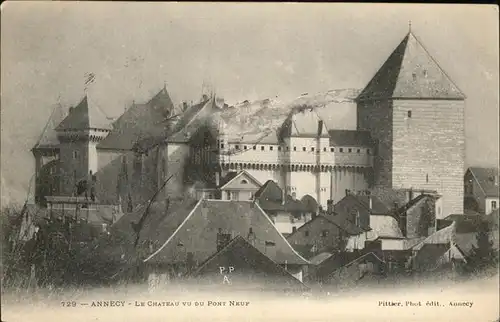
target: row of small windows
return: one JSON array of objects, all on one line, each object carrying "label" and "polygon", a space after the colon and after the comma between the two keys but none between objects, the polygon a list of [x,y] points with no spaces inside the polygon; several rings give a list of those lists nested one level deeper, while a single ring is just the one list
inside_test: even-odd
[{"label": "row of small windows", "polygon": [[[354,149],[350,148],[346,148],[348,153],[353,153]],[[235,145],[235,150],[240,150],[240,145]],[[273,151],[274,150],[274,146],[269,146],[269,151]],[[244,145],[242,150],[248,150],[248,146]],[[310,150],[311,152],[315,152],[315,148],[311,146]],[[331,147],[329,148],[331,152],[335,152],[335,148]],[[265,151],[265,146],[261,146],[260,149],[261,151]],[[302,151],[305,152],[307,151],[307,147],[302,147]],[[357,153],[361,153],[361,149],[357,148],[356,151]],[[282,147],[278,145],[278,151],[282,151]],[[339,148],[339,152],[344,152],[344,148]],[[224,148],[224,143],[220,144],[220,148]],[[257,146],[252,146],[253,150],[257,150]],[[327,152],[327,148],[325,147],[324,146],[323,151],[323,152]],[[367,154],[371,153],[371,149],[367,149]],[[297,151],[297,147],[293,147],[293,151]],[[286,147],[286,151],[289,151],[289,147]]]}]

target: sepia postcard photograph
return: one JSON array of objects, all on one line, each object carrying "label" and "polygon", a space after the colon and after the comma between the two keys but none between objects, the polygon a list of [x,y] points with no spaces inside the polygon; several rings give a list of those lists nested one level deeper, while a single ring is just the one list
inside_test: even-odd
[{"label": "sepia postcard photograph", "polygon": [[499,6],[477,4],[156,2],[7,1],[1,4],[1,193],[0,236],[1,322],[180,321],[377,322],[499,322]]}]

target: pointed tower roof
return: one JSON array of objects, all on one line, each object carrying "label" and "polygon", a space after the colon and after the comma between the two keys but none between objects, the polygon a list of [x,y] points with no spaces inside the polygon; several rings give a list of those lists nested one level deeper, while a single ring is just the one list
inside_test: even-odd
[{"label": "pointed tower roof", "polygon": [[167,88],[163,88],[151,99],[145,104],[134,104],[129,108],[112,124],[113,128],[109,135],[97,145],[99,149],[120,150],[128,150],[132,149],[140,142],[149,144],[152,142],[156,142],[165,138],[170,130],[169,125],[170,119],[174,117],[174,106],[166,89]]},{"label": "pointed tower roof", "polygon": [[464,100],[465,96],[433,58],[414,34],[410,31],[396,48],[357,98],[358,101],[362,100],[383,99],[414,99],[418,98],[435,99]]},{"label": "pointed tower roof", "polygon": [[55,129],[66,116],[61,105],[58,104],[53,110],[47,122],[44,127],[40,136],[38,140],[32,149],[47,148],[51,148],[57,146],[59,143]]},{"label": "pointed tower roof", "polygon": [[161,109],[164,111],[172,112],[174,109],[174,105],[168,92],[166,88],[166,84],[164,84],[164,86],[147,104],[147,105],[151,106],[155,109]]},{"label": "pointed tower roof", "polygon": [[111,126],[105,115],[103,114],[95,104],[89,104],[89,100],[87,94],[82,100],[75,108],[71,108],[70,112],[66,118],[58,125],[56,129],[57,131],[68,130],[75,130],[98,129],[110,130]]}]

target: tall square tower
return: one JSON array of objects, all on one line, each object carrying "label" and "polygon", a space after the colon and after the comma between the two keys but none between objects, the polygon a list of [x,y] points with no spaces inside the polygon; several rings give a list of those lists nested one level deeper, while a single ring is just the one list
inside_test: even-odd
[{"label": "tall square tower", "polygon": [[438,209],[437,218],[443,218],[451,213],[459,214],[463,213],[463,181],[465,157],[465,96],[433,58],[414,34],[410,31],[389,57],[357,98],[357,130],[368,130],[376,141],[374,162],[375,182],[376,188],[426,190],[437,191],[442,197],[443,209]]}]

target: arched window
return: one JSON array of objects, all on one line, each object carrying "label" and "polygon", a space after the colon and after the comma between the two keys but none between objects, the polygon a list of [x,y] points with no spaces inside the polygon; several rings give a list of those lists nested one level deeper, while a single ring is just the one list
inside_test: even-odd
[{"label": "arched window", "polygon": [[241,179],[241,184],[246,184],[249,182],[247,180],[243,179],[242,181]]}]

